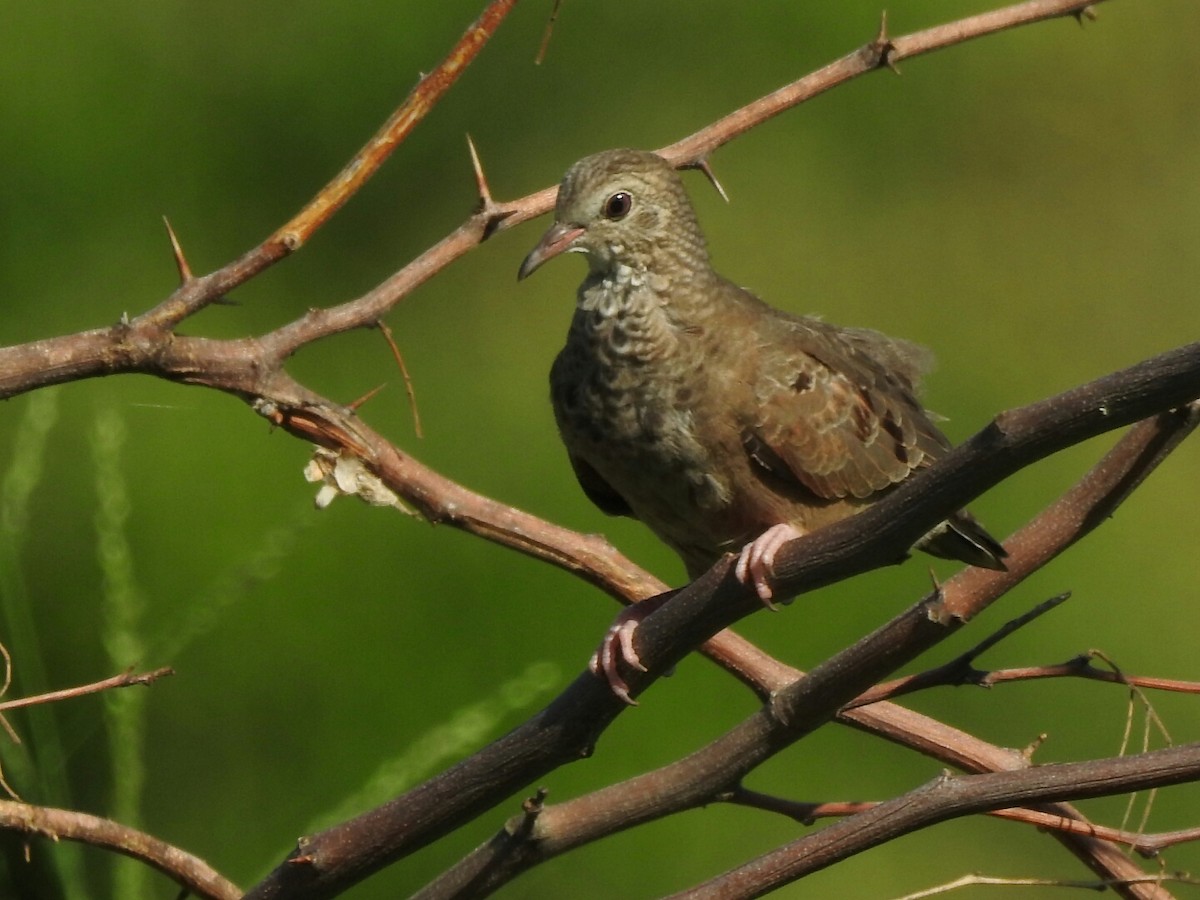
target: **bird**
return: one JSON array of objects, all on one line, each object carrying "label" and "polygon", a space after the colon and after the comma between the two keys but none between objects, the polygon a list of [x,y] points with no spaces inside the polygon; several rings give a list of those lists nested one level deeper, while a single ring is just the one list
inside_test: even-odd
[{"label": "bird", "polygon": [[[692,580],[729,552],[739,554],[734,574],[771,606],[773,559],[785,542],[856,513],[944,454],[951,446],[916,396],[933,358],[926,348],[866,328],[837,326],[777,309],[715,271],[693,206],[676,168],[656,153],[617,148],[587,156],[569,167],[558,188],[554,222],[519,266],[520,280],[563,253],[581,253],[588,262],[564,345],[549,371],[554,418],[575,475],[585,495],[604,513],[638,518],[679,556]],[[929,554],[1003,571],[1006,551],[968,512],[960,510],[924,536],[915,546]],[[625,701],[632,702],[617,662],[644,670],[631,642],[644,602],[622,613],[591,665]]]}]

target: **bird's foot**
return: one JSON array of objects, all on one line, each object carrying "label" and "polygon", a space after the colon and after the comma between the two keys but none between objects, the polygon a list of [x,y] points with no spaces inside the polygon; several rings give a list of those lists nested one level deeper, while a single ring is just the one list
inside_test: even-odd
[{"label": "bird's foot", "polygon": [[804,534],[791,524],[783,523],[772,526],[743,548],[736,563],[735,574],[740,582],[752,584],[760,599],[770,608],[777,608],[772,604],[773,590],[770,581],[773,576],[773,566],[775,555],[784,544]]},{"label": "bird's foot", "polygon": [[660,606],[672,594],[667,593],[629,605],[622,610],[609,628],[597,649],[590,659],[588,667],[591,672],[606,681],[615,695],[631,706],[639,705],[629,694],[629,686],[619,671],[621,664],[642,672],[648,671],[633,645],[633,636],[641,621]]}]

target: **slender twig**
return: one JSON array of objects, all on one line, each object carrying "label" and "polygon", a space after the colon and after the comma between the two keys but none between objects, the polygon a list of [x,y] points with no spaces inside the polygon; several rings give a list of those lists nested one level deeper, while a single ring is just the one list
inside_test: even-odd
[{"label": "slender twig", "polygon": [[[1153,834],[1110,827],[1037,809],[1017,807],[989,810],[987,815],[1049,830],[1067,832],[1126,846],[1145,857],[1154,857],[1164,849],[1180,844],[1200,841],[1200,827]],[[813,802],[795,801],[747,789],[740,785],[720,799],[724,802],[786,816],[804,825],[811,825],[823,818],[843,818],[878,806],[880,801],[833,801]]]},{"label": "slender twig", "polygon": [[953,818],[999,808],[1067,799],[1108,796],[1160,785],[1175,784],[1200,778],[1200,744],[1191,744],[1137,755],[1074,763],[1049,764],[1020,771],[963,776],[945,776],[878,806],[840,821],[688,891],[671,896],[680,900],[702,900],[736,896],[758,896],[830,865],[842,858],[912,831]]},{"label": "slender twig", "polygon": [[537,54],[534,61],[535,65],[539,65],[544,61],[552,35],[554,26],[560,11],[562,0],[554,0],[552,8],[544,30]]},{"label": "slender twig", "polygon": [[416,399],[414,385],[405,361],[390,327],[382,320],[377,324],[388,345],[402,377],[413,418],[414,433],[419,438],[423,438],[423,432],[419,410]]},{"label": "slender twig", "polygon": [[1093,880],[1056,879],[988,876],[977,874],[968,874],[946,883],[894,898],[894,900],[925,900],[930,897],[953,893],[960,888],[975,886],[1030,887],[1042,887],[1075,891],[1082,890],[1100,892],[1110,889],[1119,890],[1141,886],[1160,887],[1165,884],[1178,884],[1195,885],[1200,884],[1200,879],[1183,872],[1161,872],[1133,878]]},{"label": "slender twig", "polygon": [[146,673],[125,672],[93,683],[27,697],[0,702],[0,711],[4,711],[65,700],[109,690],[138,685],[148,685],[160,678],[176,674],[171,667],[163,667]]},{"label": "slender twig", "polygon": [[169,877],[194,895],[209,900],[234,900],[243,896],[238,887],[224,878],[201,859],[148,834],[113,821],[80,812],[36,806],[12,801],[0,800],[0,829],[32,836],[41,836],[53,841],[70,840],[113,851],[140,861]]},{"label": "slender twig", "polygon": [[849,708],[865,705],[884,699],[895,699],[900,696],[935,686],[971,684],[982,685],[988,673],[974,667],[973,663],[978,657],[1013,633],[1067,600],[1071,594],[1063,593],[1047,600],[1018,617],[1009,621],[976,645],[953,659],[937,667],[877,685],[853,701]]},{"label": "slender twig", "polygon": [[170,329],[218,297],[232,290],[299,248],[370,179],[391,154],[458,79],[487,43],[515,4],[516,0],[492,0],[477,20],[468,28],[443,61],[420,79],[406,100],[388,119],[377,132],[331,181],[291,219],[263,242],[224,267],[201,278],[189,278],[187,270],[181,267],[182,284],[176,292],[140,319],[144,324],[160,329]]},{"label": "slender twig", "polygon": [[1061,664],[1027,667],[1013,667],[983,672],[978,683],[982,686],[990,686],[1011,682],[1050,678],[1069,677],[1137,687],[1143,689],[1192,694],[1200,694],[1200,682],[1149,676],[1130,675],[1098,668],[1091,664],[1092,656],[1089,652]]},{"label": "slender twig", "polygon": [[691,135],[661,149],[660,154],[676,163],[691,162],[706,158],[715,150],[765,121],[795,106],[853,79],[881,68],[895,69],[900,61],[963,43],[969,40],[1049,19],[1075,15],[1080,11],[1096,3],[1077,0],[1030,0],[894,38],[888,37],[885,16],[879,33],[874,40],[840,59],[745,106]]},{"label": "slender twig", "polygon": [[857,708],[937,686],[954,686],[969,684],[986,687],[1008,683],[1057,678],[1078,678],[1147,689],[1190,694],[1200,694],[1200,682],[1147,676],[1132,676],[1098,668],[1090,664],[1090,656],[1085,654],[1063,663],[1037,666],[1014,667],[992,670],[979,670],[963,666],[961,659],[955,659],[946,664],[924,672],[880,684],[855,699],[847,708]]}]

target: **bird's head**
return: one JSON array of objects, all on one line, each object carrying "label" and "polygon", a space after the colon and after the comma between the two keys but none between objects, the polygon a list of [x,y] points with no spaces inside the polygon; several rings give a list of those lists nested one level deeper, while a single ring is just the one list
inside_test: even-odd
[{"label": "bird's head", "polygon": [[585,254],[593,274],[608,275],[622,266],[639,273],[651,270],[668,277],[673,267],[682,266],[685,271],[707,270],[708,254],[690,201],[676,171],[662,158],[650,152],[623,149],[601,152],[578,161],[568,170],[558,190],[554,222],[521,265],[517,278],[524,279],[549,259],[567,251]]}]

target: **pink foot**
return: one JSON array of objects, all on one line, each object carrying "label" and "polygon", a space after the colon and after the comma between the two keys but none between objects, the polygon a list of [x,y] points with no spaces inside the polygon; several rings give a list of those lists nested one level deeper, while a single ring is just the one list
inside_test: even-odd
[{"label": "pink foot", "polygon": [[736,577],[743,583],[752,583],[760,599],[769,606],[774,593],[769,581],[773,576],[772,569],[775,555],[779,548],[788,542],[804,534],[791,524],[784,523],[774,525],[742,549],[736,564],[735,571]]},{"label": "pink foot", "polygon": [[606,681],[615,695],[629,705],[639,705],[630,695],[628,684],[621,675],[619,669],[621,664],[642,672],[647,671],[633,645],[633,636],[640,622],[670,597],[669,592],[631,605],[622,610],[606,633],[600,645],[590,659],[588,668],[594,674]]}]

